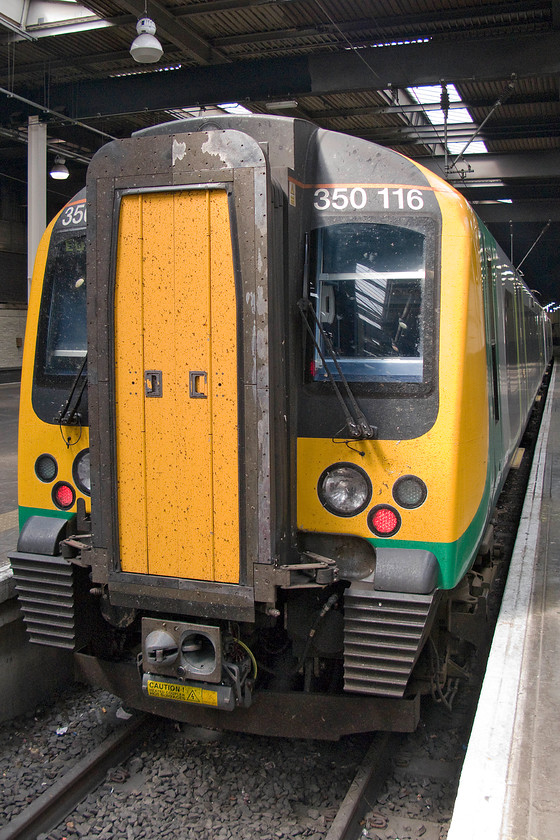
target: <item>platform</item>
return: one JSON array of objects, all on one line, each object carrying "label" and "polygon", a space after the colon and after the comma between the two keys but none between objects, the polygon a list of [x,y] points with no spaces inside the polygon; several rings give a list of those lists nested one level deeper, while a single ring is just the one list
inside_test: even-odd
[{"label": "platform", "polygon": [[37,705],[51,700],[61,688],[73,680],[73,660],[70,651],[30,644],[15,596],[15,590],[11,567],[6,554],[16,548],[18,537],[17,484],[17,432],[19,397],[19,384],[0,384],[0,722],[33,711]]},{"label": "platform", "polygon": [[560,379],[557,359],[551,381],[520,525],[473,728],[461,776],[458,795],[447,840],[558,840],[560,833],[560,600]]},{"label": "platform", "polygon": [[17,431],[20,384],[0,384],[0,603],[13,596],[14,592],[11,569],[7,554],[16,547],[18,536],[17,486]]}]

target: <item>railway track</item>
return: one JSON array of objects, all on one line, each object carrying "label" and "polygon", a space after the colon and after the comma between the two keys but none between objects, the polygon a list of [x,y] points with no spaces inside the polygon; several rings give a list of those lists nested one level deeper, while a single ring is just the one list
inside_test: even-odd
[{"label": "railway track", "polygon": [[[129,773],[118,766],[125,764],[146,738],[154,734],[154,719],[143,714],[125,724],[85,757],[10,822],[0,830],[0,840],[35,840],[39,836],[47,836],[60,825],[66,828],[73,823],[71,817],[73,810],[107,778],[115,785],[125,781]],[[400,737],[386,733],[379,733],[374,736],[345,797],[324,836],[326,840],[351,840],[363,834],[362,828],[369,805],[378,797],[391,766],[391,759]]]},{"label": "railway track", "polygon": [[[189,732],[193,728],[148,716],[138,716],[113,733],[0,830],[0,840],[55,840],[99,837],[132,840],[153,840],[168,836],[202,840],[296,840],[301,837],[316,840],[443,840],[446,835],[484,667],[479,657],[478,671],[460,693],[452,712],[433,700],[426,703],[418,731],[409,735],[377,733],[372,738],[356,736],[338,744],[270,739],[209,731]],[[328,774],[339,768],[348,750],[353,753],[328,800],[316,795]],[[136,825],[123,829],[136,807],[142,815],[138,824],[148,824],[142,833]],[[239,778],[224,777],[221,767],[239,765]],[[212,804],[223,786],[227,794],[218,799],[218,814]],[[278,799],[275,808],[270,805],[271,789]],[[122,811],[123,819],[108,824],[106,820],[117,818]],[[84,820],[92,825],[84,835]]]},{"label": "railway track", "polygon": [[[371,736],[353,736],[338,743],[267,738],[200,729],[148,716],[118,729],[37,797],[41,782],[33,787],[35,798],[0,829],[0,840],[55,840],[98,837],[137,840],[170,836],[202,840],[255,838],[273,840],[296,837],[324,840],[371,741]],[[24,749],[37,754],[50,752],[38,742],[42,736],[30,734]],[[4,753],[3,760],[15,765],[22,762],[17,753]],[[76,728],[76,740],[87,743],[87,734]],[[34,769],[35,778],[40,775],[45,760]],[[52,715],[44,728],[53,731]],[[74,716],[81,713],[73,707]],[[351,836],[340,832],[339,837]]]},{"label": "railway track", "polygon": [[[177,747],[178,726],[146,716],[138,716],[113,733],[0,830],[0,840],[57,840],[74,837],[120,837],[123,822],[130,818],[131,802],[142,812],[151,809],[151,819],[142,836],[149,840],[161,836],[211,838],[309,838],[325,840],[356,840],[362,838],[411,837],[438,840],[445,835],[446,822],[426,792],[427,778],[436,766],[439,789],[445,777],[451,791],[448,801],[452,803],[454,780],[460,770],[460,761],[440,763],[433,755],[432,732],[425,724],[420,732],[410,735],[376,733],[373,737],[353,738],[351,744],[324,744],[316,742],[275,740],[246,736],[249,749],[244,749],[243,736],[234,735],[234,754],[226,736],[209,730],[185,733],[189,743],[183,756]],[[310,772],[310,781],[320,787],[350,746],[353,753],[346,775],[347,791],[338,783],[339,801],[331,796],[328,805],[308,797],[314,785],[302,794],[294,774],[283,772],[281,754]],[[241,771],[239,783],[220,802],[218,823],[213,802],[217,793],[203,773],[204,767],[220,758],[226,765],[231,758],[247,761],[254,778]],[[454,723],[450,723],[447,734],[436,747],[445,754],[453,745]],[[270,757],[264,766],[255,759],[278,744],[277,761]],[[140,834],[131,824],[123,834],[131,840]],[[425,808],[419,819],[411,814],[411,808],[420,804]],[[257,794],[264,770],[266,784],[262,799]],[[180,826],[167,811],[182,813]],[[277,809],[270,804],[271,789],[277,796]],[[186,777],[192,789],[189,796],[183,786]],[[111,823],[106,822],[105,806],[111,810]],[[214,779],[228,787],[232,779]],[[437,714],[433,712],[431,727],[437,727]],[[324,752],[324,759],[319,768],[316,759]],[[93,817],[87,828],[83,818]],[[412,833],[402,833],[408,825]]]},{"label": "railway track", "polygon": [[373,801],[377,799],[381,793],[384,782],[390,770],[393,751],[401,737],[387,733],[377,733],[374,738],[338,811],[326,835],[325,840],[352,840],[363,835],[366,815]]},{"label": "railway track", "polygon": [[[477,678],[471,685],[459,695],[454,711],[447,712],[436,702],[427,703],[419,729],[410,735],[377,733],[372,737],[355,736],[338,743],[273,739],[196,729],[149,716],[139,716],[120,727],[0,830],[0,840],[73,840],[77,838],[152,840],[168,837],[195,840],[353,840],[418,840],[443,840],[446,835],[478,693]],[[336,774],[336,781],[323,797],[323,790]],[[137,815],[137,825],[131,822],[131,814]]]},{"label": "railway track", "polygon": [[41,795],[5,826],[0,829],[0,840],[35,840],[39,834],[49,832],[59,824],[87,794],[95,790],[110,769],[124,761],[139,745],[154,725],[147,715],[138,715],[120,727],[118,731],[111,734],[104,742],[83,758],[61,778],[54,783]]}]

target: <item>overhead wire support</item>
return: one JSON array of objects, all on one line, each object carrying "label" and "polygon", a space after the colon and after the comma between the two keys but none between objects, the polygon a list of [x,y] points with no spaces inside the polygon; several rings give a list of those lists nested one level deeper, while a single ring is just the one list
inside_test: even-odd
[{"label": "overhead wire support", "polygon": [[444,117],[444,160],[445,170],[447,173],[448,163],[448,154],[449,154],[447,145],[448,133],[448,121],[450,101],[447,85],[442,84],[441,91],[440,104]]},{"label": "overhead wire support", "polygon": [[476,129],[464,147],[451,163],[449,166],[447,174],[449,174],[456,166],[458,162],[465,153],[468,148],[476,138],[498,107],[500,107],[512,94],[516,85],[516,79],[514,74],[512,74],[512,79],[508,84],[506,89],[500,96],[482,122]]},{"label": "overhead wire support", "polygon": [[521,266],[532,251],[546,232],[548,228],[549,228],[551,224],[551,220],[549,219],[537,237],[535,241],[529,249],[519,264],[516,268],[519,270]]}]

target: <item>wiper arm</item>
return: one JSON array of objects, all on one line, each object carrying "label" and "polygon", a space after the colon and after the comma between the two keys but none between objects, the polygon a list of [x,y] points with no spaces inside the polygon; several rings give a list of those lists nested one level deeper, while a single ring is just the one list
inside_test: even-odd
[{"label": "wiper arm", "polygon": [[[85,375],[80,384],[80,381],[85,371],[87,363],[87,351],[81,365],[74,379],[68,396],[61,408],[58,414],[58,420],[60,425],[80,425],[81,418],[77,412],[77,410],[87,384],[87,378]],[[75,418],[79,419],[77,423],[73,422]]]},{"label": "wiper arm", "polygon": [[[343,411],[346,424],[352,438],[359,439],[371,439],[375,437],[377,432],[376,428],[371,426],[358,404],[347,380],[340,366],[330,338],[322,326],[310,301],[302,298],[298,304],[305,326],[322,361],[326,373]],[[322,337],[329,356],[336,368],[338,374],[344,386],[352,411],[348,408],[336,381],[328,367],[326,358],[315,336],[307,317],[309,311]]]}]

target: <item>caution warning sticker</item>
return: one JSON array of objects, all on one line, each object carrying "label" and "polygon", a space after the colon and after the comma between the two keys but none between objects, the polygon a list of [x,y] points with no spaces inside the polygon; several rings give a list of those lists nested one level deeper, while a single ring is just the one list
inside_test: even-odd
[{"label": "caution warning sticker", "polygon": [[163,699],[178,700],[184,702],[218,707],[218,693],[215,691],[198,687],[180,684],[161,682],[153,680],[147,680],[146,689],[149,696],[155,697]]}]

